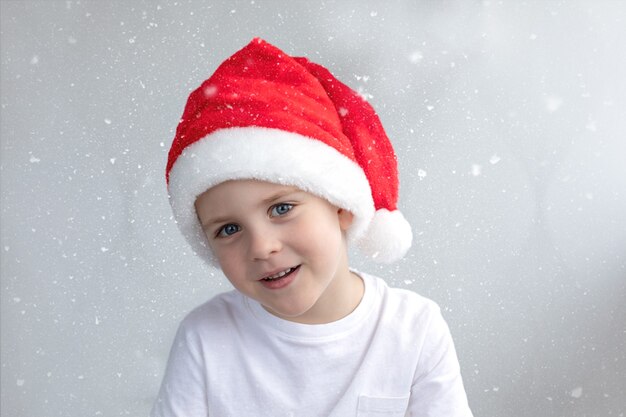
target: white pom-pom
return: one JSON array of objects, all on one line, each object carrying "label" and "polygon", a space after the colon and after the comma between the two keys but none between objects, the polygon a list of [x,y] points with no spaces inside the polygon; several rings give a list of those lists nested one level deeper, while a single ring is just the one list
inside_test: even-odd
[{"label": "white pom-pom", "polygon": [[402,258],[411,246],[412,242],[412,235],[411,226],[398,209],[391,212],[385,209],[379,209],[376,212],[364,236],[359,243],[361,250],[372,258],[377,262],[384,263],[390,263]]}]

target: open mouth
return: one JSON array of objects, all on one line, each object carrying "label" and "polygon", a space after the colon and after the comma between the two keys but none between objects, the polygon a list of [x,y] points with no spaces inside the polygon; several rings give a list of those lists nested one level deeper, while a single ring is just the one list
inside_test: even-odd
[{"label": "open mouth", "polygon": [[279,280],[288,276],[294,272],[299,268],[299,264],[298,266],[288,268],[285,270],[281,271],[278,273],[262,279],[262,281],[269,282]]}]

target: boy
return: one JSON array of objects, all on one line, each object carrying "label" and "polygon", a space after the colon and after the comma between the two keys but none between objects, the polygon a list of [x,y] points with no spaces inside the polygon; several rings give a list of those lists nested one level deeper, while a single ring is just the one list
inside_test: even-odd
[{"label": "boy", "polygon": [[397,208],[398,179],[395,154],[374,110],[359,95],[333,77],[328,70],[303,58],[293,58],[261,39],[256,39],[224,62],[208,80],[191,93],[170,151],[166,174],[171,203],[177,224],[198,255],[221,268],[236,290],[219,295],[192,311],[182,322],[175,338],[161,388],[152,412],[152,417],[241,416],[404,416],[471,417],[450,333],[435,303],[409,291],[389,288],[383,280],[349,269],[346,242],[357,241],[374,259],[387,262],[401,258],[411,245],[411,228]]}]

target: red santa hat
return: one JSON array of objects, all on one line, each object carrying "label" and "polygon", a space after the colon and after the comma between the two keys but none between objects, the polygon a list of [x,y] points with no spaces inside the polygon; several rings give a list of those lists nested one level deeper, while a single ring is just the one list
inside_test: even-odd
[{"label": "red santa hat", "polygon": [[401,258],[411,246],[412,236],[410,225],[397,208],[398,190],[398,177],[396,156],[379,119],[372,107],[357,93],[334,77],[327,69],[304,58],[292,57],[261,39],[256,38],[220,65],[213,75],[190,94],[169,153],[166,174],[170,201],[177,224],[196,253],[208,260],[214,259],[197,217],[194,205],[196,198],[208,189],[225,181],[239,179],[254,179],[295,186],[325,199],[334,205],[350,211],[355,217],[348,233],[349,240],[358,241],[362,249],[378,262],[391,262]]}]

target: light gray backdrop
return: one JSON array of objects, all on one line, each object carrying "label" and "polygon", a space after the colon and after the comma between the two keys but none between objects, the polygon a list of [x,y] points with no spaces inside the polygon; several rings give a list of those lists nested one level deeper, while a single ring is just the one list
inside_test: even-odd
[{"label": "light gray backdrop", "polygon": [[165,157],[187,97],[225,58],[259,35],[293,55],[306,55],[331,69],[338,77],[367,96],[378,111],[399,156],[401,175],[401,207],[414,227],[415,243],[406,260],[389,267],[374,266],[355,253],[352,265],[384,276],[393,285],[412,289],[440,302],[454,335],[470,401],[476,416],[625,416],[626,397],[626,3],[621,1],[388,1],[5,1],[1,1],[1,182],[2,190],[1,246],[1,413],[3,417],[86,416],[146,416],[157,391],[176,325],[186,312],[212,295],[230,288],[226,280],[191,255],[171,218],[164,183]]}]

